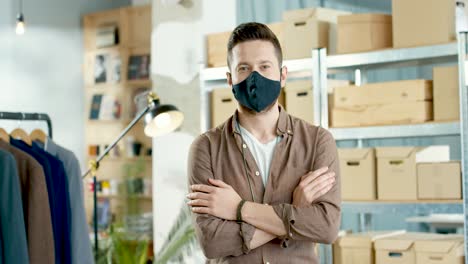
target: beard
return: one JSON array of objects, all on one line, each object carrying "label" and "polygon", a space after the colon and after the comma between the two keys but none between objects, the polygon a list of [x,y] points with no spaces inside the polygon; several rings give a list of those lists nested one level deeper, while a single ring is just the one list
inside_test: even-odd
[{"label": "beard", "polygon": [[279,100],[275,100],[273,103],[268,106],[263,110],[259,112],[256,112],[256,111],[246,107],[239,103],[238,104],[241,110],[241,112],[246,113],[250,115],[260,115],[265,113],[271,110],[275,106],[278,101]]}]

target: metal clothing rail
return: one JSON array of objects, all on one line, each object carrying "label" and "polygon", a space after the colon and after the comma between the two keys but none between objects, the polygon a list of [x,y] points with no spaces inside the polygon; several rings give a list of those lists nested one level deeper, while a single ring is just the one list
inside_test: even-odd
[{"label": "metal clothing rail", "polygon": [[42,113],[32,113],[12,112],[0,112],[0,120],[10,120],[31,121],[44,121],[47,123],[48,129],[48,136],[52,139],[53,134],[52,133],[52,123],[50,118],[48,114]]}]

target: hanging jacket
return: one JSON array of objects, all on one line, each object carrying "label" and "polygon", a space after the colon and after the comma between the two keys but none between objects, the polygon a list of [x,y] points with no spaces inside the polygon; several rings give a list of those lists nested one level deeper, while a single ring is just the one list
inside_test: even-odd
[{"label": "hanging jacket", "polygon": [[10,153],[0,150],[0,230],[2,245],[2,255],[0,255],[1,262],[4,264],[25,264],[29,263],[28,250],[22,203],[19,179],[16,163],[14,157]]}]

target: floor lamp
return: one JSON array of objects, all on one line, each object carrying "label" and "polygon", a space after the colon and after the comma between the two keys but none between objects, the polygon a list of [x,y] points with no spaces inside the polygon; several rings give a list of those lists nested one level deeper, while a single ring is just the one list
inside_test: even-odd
[{"label": "floor lamp", "polygon": [[145,125],[144,132],[147,137],[157,137],[172,132],[180,127],[184,119],[184,115],[174,105],[161,105],[159,98],[155,93],[151,92],[147,96],[148,105],[142,110],[109,146],[100,154],[96,160],[90,161],[89,168],[87,172],[81,177],[84,178],[89,175],[93,175],[93,182],[94,190],[93,194],[94,216],[94,231],[95,253],[95,257],[97,260],[98,249],[99,251],[98,242],[97,206],[97,180],[96,174],[100,163],[106,156],[117,144],[136,124],[140,119],[144,117]]}]

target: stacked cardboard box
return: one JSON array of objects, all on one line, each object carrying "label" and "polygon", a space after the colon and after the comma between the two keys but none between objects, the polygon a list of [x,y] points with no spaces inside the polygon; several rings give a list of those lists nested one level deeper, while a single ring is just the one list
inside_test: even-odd
[{"label": "stacked cardboard box", "polygon": [[376,170],[375,149],[338,149],[338,153],[340,161],[341,184],[342,192],[342,199],[347,201],[356,200],[377,200],[377,187]]},{"label": "stacked cardboard box", "polygon": [[434,87],[434,121],[455,121],[460,119],[460,110],[459,91],[458,68],[456,65],[451,67],[434,67],[433,71]]},{"label": "stacked cardboard box", "polygon": [[440,162],[438,163],[421,163],[417,164],[418,190],[418,199],[430,199],[434,200],[447,199],[462,199],[461,168],[460,162]]},{"label": "stacked cardboard box", "polygon": [[327,48],[330,54],[336,53],[337,31],[337,17],[341,15],[351,14],[348,12],[324,8],[312,8],[310,9],[304,9],[287,11],[283,13],[284,32],[283,53],[285,59],[298,59],[311,57],[312,53],[312,49],[319,48]]},{"label": "stacked cardboard box", "polygon": [[375,242],[376,262],[380,264],[393,264],[397,263],[402,264],[426,264],[430,263],[449,264],[459,264],[464,263],[464,253],[462,249],[463,245],[463,236],[451,235],[446,235],[423,233],[407,233],[401,235],[380,239]]},{"label": "stacked cardboard box", "polygon": [[460,264],[464,263],[464,242],[463,235],[447,235],[428,233],[407,233],[404,231],[379,231],[366,233],[348,234],[339,238],[335,243],[333,248],[334,264],[403,264]]},{"label": "stacked cardboard box", "polygon": [[354,14],[350,15],[338,16],[338,53],[348,53],[369,51],[393,47],[392,46],[392,18],[390,15],[378,14]]},{"label": "stacked cardboard box", "polygon": [[339,238],[335,244],[334,249],[334,264],[374,264],[375,262],[374,242],[379,238],[390,237],[400,235],[406,232],[402,231],[378,231],[376,232],[372,232],[352,234],[348,234],[343,236]]},{"label": "stacked cardboard box", "polygon": [[393,24],[393,47],[400,48],[420,46],[440,44],[452,42],[456,41],[455,24],[455,0],[392,0]]},{"label": "stacked cardboard box", "polygon": [[285,88],[285,107],[288,113],[294,116],[304,120],[311,124],[315,123],[314,122],[314,114],[313,93],[312,84],[311,80],[288,82]]},{"label": "stacked cardboard box", "polygon": [[450,146],[431,146],[429,147],[382,147],[374,149],[369,148],[359,149],[338,149],[342,186],[342,199],[347,201],[380,200],[394,201],[409,200],[426,200],[461,199],[461,167],[459,162],[450,160]]},{"label": "stacked cardboard box", "polygon": [[358,86],[339,87],[335,89],[334,96],[334,104],[332,110],[332,126],[337,127],[344,127],[395,124],[426,122],[433,119],[432,102],[432,81],[420,80],[410,80],[408,81],[401,81],[369,84]]}]

